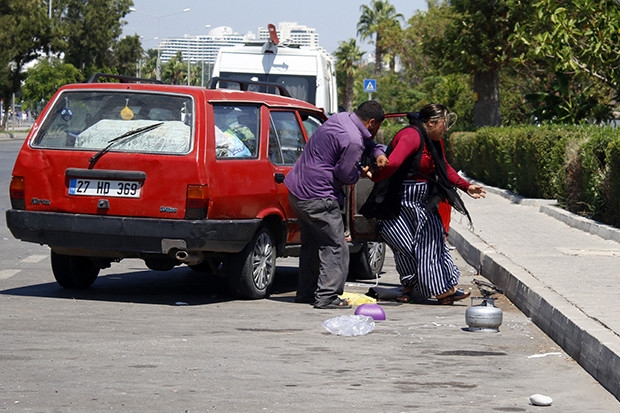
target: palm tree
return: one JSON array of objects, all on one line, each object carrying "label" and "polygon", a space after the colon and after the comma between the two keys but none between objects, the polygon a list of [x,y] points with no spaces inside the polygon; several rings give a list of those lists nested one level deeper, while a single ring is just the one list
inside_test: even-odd
[{"label": "palm tree", "polygon": [[336,67],[337,78],[341,79],[344,78],[344,89],[342,101],[345,110],[349,112],[353,110],[354,88],[355,79],[358,72],[358,69],[356,63],[359,62],[365,52],[362,52],[357,44],[355,39],[350,39],[347,41],[340,41],[337,49],[334,54],[337,60]]},{"label": "palm tree", "polygon": [[375,73],[378,74],[382,71],[383,58],[386,50],[382,37],[389,31],[393,31],[396,26],[400,27],[400,20],[403,20],[403,14],[397,13],[394,6],[390,4],[388,0],[371,0],[370,6],[366,5],[360,6],[361,15],[357,25],[357,34],[360,36],[361,40],[365,40],[375,35],[374,46],[375,44]]},{"label": "palm tree", "polygon": [[175,57],[169,60],[167,64],[163,67],[162,79],[174,85],[182,84],[184,79],[186,82],[187,65],[182,62],[182,53],[178,52]]}]

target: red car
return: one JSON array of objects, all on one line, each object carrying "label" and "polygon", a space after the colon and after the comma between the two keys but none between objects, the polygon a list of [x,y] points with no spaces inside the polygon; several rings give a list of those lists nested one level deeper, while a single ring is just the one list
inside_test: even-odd
[{"label": "red car", "polygon": [[[216,89],[158,84],[133,78],[99,75],[87,83],[64,86],[57,92],[33,127],[16,160],[10,187],[11,209],[6,212],[7,225],[16,239],[50,246],[52,270],[57,282],[65,288],[87,288],[94,282],[100,270],[123,258],[141,258],[152,270],[169,270],[181,264],[227,276],[234,295],[245,298],[267,297],[274,278],[277,257],[297,256],[300,242],[299,228],[288,202],[288,191],[282,181],[302,151],[308,138],[326,118],[323,112],[311,104],[276,94],[248,91],[248,85],[240,85],[239,90]],[[351,244],[351,272],[357,278],[372,278],[380,272],[385,254],[385,245],[354,240]],[[355,206],[352,198],[343,214],[350,225]]]}]

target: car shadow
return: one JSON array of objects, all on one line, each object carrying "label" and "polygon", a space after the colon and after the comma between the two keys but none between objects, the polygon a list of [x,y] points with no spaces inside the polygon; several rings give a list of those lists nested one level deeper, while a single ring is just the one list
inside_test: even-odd
[{"label": "car shadow", "polygon": [[[205,272],[195,271],[187,267],[178,267],[169,271],[138,270],[100,275],[88,289],[78,290],[64,289],[55,282],[29,285],[0,291],[0,295],[5,295],[84,300],[179,306],[191,306],[213,304],[236,300],[229,290],[225,278],[215,276]],[[296,290],[297,278],[297,267],[277,266],[272,294],[286,294]]]}]

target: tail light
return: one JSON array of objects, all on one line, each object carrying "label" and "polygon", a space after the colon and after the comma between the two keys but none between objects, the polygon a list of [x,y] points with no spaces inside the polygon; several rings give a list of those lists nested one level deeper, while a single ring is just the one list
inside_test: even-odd
[{"label": "tail light", "polygon": [[13,176],[10,185],[9,191],[10,195],[11,205],[13,209],[25,210],[25,186],[24,177],[18,176]]},{"label": "tail light", "polygon": [[186,208],[185,219],[202,219],[206,218],[208,209],[208,189],[207,185],[188,185],[186,199]]}]

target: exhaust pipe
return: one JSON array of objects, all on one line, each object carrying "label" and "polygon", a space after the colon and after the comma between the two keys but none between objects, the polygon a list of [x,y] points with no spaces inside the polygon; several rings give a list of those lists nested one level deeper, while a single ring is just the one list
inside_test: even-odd
[{"label": "exhaust pipe", "polygon": [[187,251],[180,250],[175,253],[175,258],[182,262],[187,259],[189,255]]},{"label": "exhaust pipe", "polygon": [[196,265],[203,261],[203,254],[200,252],[190,252],[183,250],[178,250],[175,254],[175,258],[181,262],[190,265]]}]

